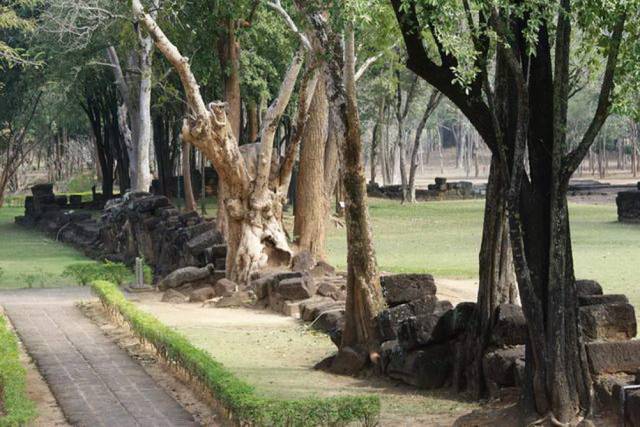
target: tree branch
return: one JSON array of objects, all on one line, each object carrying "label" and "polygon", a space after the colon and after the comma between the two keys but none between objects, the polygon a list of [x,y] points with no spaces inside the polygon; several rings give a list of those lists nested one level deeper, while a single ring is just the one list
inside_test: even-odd
[{"label": "tree branch", "polygon": [[610,39],[611,43],[597,107],[593,118],[579,145],[564,157],[562,169],[562,177],[568,181],[573,173],[575,172],[588,152],[600,130],[608,117],[612,101],[611,98],[615,84],[614,80],[624,28],[627,16],[626,10],[617,19]]},{"label": "tree branch", "polygon": [[279,13],[284,19],[287,25],[300,39],[306,51],[312,51],[312,46],[308,38],[304,33],[300,31],[295,23],[291,17],[288,13],[282,6],[280,0],[274,0],[271,2],[267,2],[267,5]]}]

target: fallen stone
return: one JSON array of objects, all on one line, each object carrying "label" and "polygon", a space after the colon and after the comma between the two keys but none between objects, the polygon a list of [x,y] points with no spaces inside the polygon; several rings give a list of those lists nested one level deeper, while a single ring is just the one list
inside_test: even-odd
[{"label": "fallen stone", "polygon": [[211,247],[219,242],[220,236],[218,232],[214,230],[209,230],[194,237],[186,243],[186,247],[192,254],[197,256],[204,252],[207,248]]},{"label": "fallen stone", "polygon": [[313,321],[318,314],[321,309],[335,304],[335,301],[329,298],[316,296],[300,302],[300,313],[302,320],[310,322]]},{"label": "fallen stone", "polygon": [[633,306],[627,303],[618,303],[614,304],[605,304],[591,305],[580,307],[580,324],[585,337],[589,340],[626,340],[631,339],[636,336],[637,329],[635,313]]},{"label": "fallen stone", "polygon": [[331,367],[331,372],[341,375],[352,375],[357,373],[365,367],[368,361],[368,355],[366,351],[361,350],[350,347],[345,347],[338,352],[333,360]]},{"label": "fallen stone", "polygon": [[472,302],[461,302],[453,309],[447,309],[439,321],[432,335],[434,342],[442,342],[452,340],[464,332],[475,319],[476,313],[476,303]]},{"label": "fallen stone", "polygon": [[393,340],[397,338],[397,334],[400,327],[401,322],[406,319],[413,316],[421,316],[431,314],[434,310],[438,301],[436,296],[430,296],[423,299],[400,305],[383,310],[379,315],[377,321],[382,341]]},{"label": "fallen stone", "polygon": [[527,324],[521,307],[514,304],[502,304],[497,307],[495,314],[495,322],[491,339],[494,344],[498,346],[506,346],[525,345],[528,335]]},{"label": "fallen stone", "polygon": [[285,300],[294,301],[307,299],[315,294],[315,288],[312,277],[308,276],[309,277],[298,277],[282,280],[274,284],[273,291],[279,295]]},{"label": "fallen stone", "polygon": [[293,278],[302,278],[303,274],[299,272],[281,272],[277,273],[270,273],[257,278],[251,281],[250,288],[254,290],[258,299],[260,300],[268,297],[270,292],[274,285],[282,280]]},{"label": "fallen stone", "polygon": [[435,389],[443,387],[450,375],[452,368],[452,362],[453,358],[450,346],[446,344],[427,346],[426,348],[407,352],[399,346],[394,348],[390,356],[390,361],[387,367],[387,375],[392,378],[400,380],[406,383],[422,389]]},{"label": "fallen stone", "polygon": [[593,280],[576,280],[576,285],[577,297],[592,295],[602,295],[603,291],[601,285],[597,281]]},{"label": "fallen stone", "polygon": [[213,287],[208,286],[193,290],[189,293],[189,302],[203,302],[211,299],[215,297],[216,293]]},{"label": "fallen stone", "polygon": [[438,301],[433,311],[429,314],[418,316],[412,316],[401,321],[397,334],[399,345],[406,350],[410,350],[427,345],[447,340],[446,333],[436,334],[435,332],[440,322],[446,312],[453,311],[451,303],[447,301]]},{"label": "fallen stone", "polygon": [[500,349],[486,353],[483,358],[483,371],[491,394],[493,395],[497,392],[499,388],[516,386],[517,382],[516,362],[520,361],[524,362],[525,354],[525,348],[523,344],[515,347]]},{"label": "fallen stone", "polygon": [[230,296],[223,297],[213,304],[217,308],[245,307],[252,305],[253,301],[253,293],[245,291],[237,292]]},{"label": "fallen stone", "polygon": [[608,295],[595,295],[579,296],[579,305],[582,306],[597,305],[604,304],[608,304],[629,303],[628,299],[625,295],[617,294],[612,294]]},{"label": "fallen stone", "polygon": [[597,374],[617,373],[621,372],[634,373],[640,369],[640,340],[629,340],[631,341],[609,342],[594,342],[586,343],[586,348],[591,368],[592,373]]},{"label": "fallen stone", "polygon": [[225,278],[222,278],[217,281],[214,287],[215,296],[222,297],[227,297],[232,295],[237,290],[238,286],[235,282]]},{"label": "fallen stone", "polygon": [[619,412],[622,404],[621,397],[621,392],[623,387],[630,384],[634,384],[634,376],[622,373],[624,374],[609,374],[594,376],[593,381],[594,393],[596,408],[594,409],[598,412],[611,412],[615,413]]},{"label": "fallen stone", "polygon": [[327,282],[323,282],[318,285],[317,294],[322,296],[329,297],[335,300],[340,300],[342,296],[342,292],[337,285]]},{"label": "fallen stone", "polygon": [[334,276],[336,271],[334,267],[323,261],[318,261],[311,271],[311,275],[316,278],[327,276]]},{"label": "fallen stone", "polygon": [[314,268],[316,263],[313,257],[309,251],[301,251],[293,257],[291,264],[291,269],[295,272],[307,272]]},{"label": "fallen stone", "polygon": [[173,303],[185,303],[189,301],[189,297],[188,297],[184,294],[174,289],[168,289],[164,294],[161,300],[162,302]]},{"label": "fallen stone", "polygon": [[198,281],[212,277],[215,273],[215,269],[213,265],[210,264],[201,268],[191,266],[178,269],[172,272],[159,282],[158,287],[162,290],[171,288],[175,288],[185,283]]},{"label": "fallen stone", "polygon": [[344,326],[344,307],[341,309],[337,308],[323,312],[313,321],[313,328],[322,332],[329,333],[334,330],[338,329],[342,330]]},{"label": "fallen stone", "polygon": [[433,276],[429,274],[400,274],[398,275],[382,276],[380,280],[386,302],[391,307],[403,304],[416,300],[436,295],[436,286]]}]

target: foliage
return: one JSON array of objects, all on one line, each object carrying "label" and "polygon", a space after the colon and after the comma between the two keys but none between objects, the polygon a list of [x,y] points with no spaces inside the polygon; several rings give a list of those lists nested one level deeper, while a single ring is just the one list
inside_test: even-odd
[{"label": "foliage", "polygon": [[37,267],[36,272],[22,273],[19,276],[20,280],[25,283],[26,283],[28,288],[33,288],[37,282],[43,288],[46,280],[46,276],[43,271]]},{"label": "foliage", "polygon": [[85,286],[96,280],[104,280],[113,282],[120,286],[132,279],[132,273],[125,264],[107,261],[104,263],[83,263],[73,264],[66,267],[62,274],[65,277],[73,278],[80,285]]},{"label": "foliage", "polygon": [[91,192],[92,186],[96,185],[96,181],[93,176],[93,173],[84,174],[76,175],[69,180],[66,186],[67,188],[67,192],[75,194],[78,193]]},{"label": "foliage", "polygon": [[0,412],[0,427],[15,427],[27,425],[36,415],[36,411],[34,403],[28,398],[26,387],[26,371],[20,361],[20,356],[17,338],[9,328],[7,322],[4,317],[0,313],[0,400],[3,404],[2,408],[3,412]]},{"label": "foliage", "polygon": [[21,35],[32,31],[34,27],[33,21],[30,15],[32,8],[39,2],[36,0],[13,0],[0,2],[0,69],[13,66],[17,64],[36,64],[29,57],[27,51],[17,41]]},{"label": "foliage", "polygon": [[181,334],[162,324],[154,317],[137,309],[113,284],[102,281],[92,283],[93,289],[107,308],[127,321],[132,329],[140,338],[153,345],[156,349],[167,361],[178,365],[203,384],[230,413],[235,420],[241,425],[300,426],[333,425],[358,421],[367,426],[375,424],[381,408],[378,396],[355,397],[351,396],[331,398],[312,398],[293,400],[281,400],[258,396],[253,387],[238,378],[222,365],[213,359],[210,354],[194,346]]}]

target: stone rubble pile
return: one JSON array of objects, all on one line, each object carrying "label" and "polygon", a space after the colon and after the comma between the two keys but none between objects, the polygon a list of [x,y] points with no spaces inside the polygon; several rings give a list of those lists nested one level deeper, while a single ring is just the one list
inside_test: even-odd
[{"label": "stone rubble pile", "polygon": [[153,267],[155,276],[161,278],[178,269],[190,266],[197,267],[212,266],[213,270],[224,276],[226,253],[226,245],[221,234],[216,231],[215,224],[202,218],[195,212],[181,214],[166,197],[142,193],[128,193],[123,196],[107,201],[99,218],[92,204],[83,204],[79,196],[54,196],[51,183],[32,187],[33,196],[25,201],[25,215],[15,219],[18,224],[39,229],[61,241],[71,243],[95,259],[106,260],[134,265],[136,257],[142,257],[147,264]]},{"label": "stone rubble pile", "polygon": [[[477,198],[482,196],[482,192],[480,188],[475,188],[471,182],[464,181],[456,182],[447,182],[447,178],[436,178],[434,184],[430,184],[427,189],[415,189],[417,201],[442,200],[459,200]],[[381,186],[376,183],[369,183],[367,186],[368,197],[372,197],[396,199],[398,200],[402,199],[402,185],[395,185]]]}]

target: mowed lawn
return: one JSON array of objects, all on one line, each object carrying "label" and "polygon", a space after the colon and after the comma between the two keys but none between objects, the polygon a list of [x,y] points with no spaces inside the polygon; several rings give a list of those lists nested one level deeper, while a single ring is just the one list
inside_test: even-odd
[{"label": "mowed lawn", "polygon": [[60,276],[65,267],[71,264],[81,262],[94,262],[70,246],[55,241],[42,233],[17,226],[14,222],[14,217],[22,214],[25,208],[17,207],[5,207],[0,209],[0,267],[2,271],[0,278],[0,289],[17,288],[27,288],[30,282],[32,287],[46,287],[69,286],[74,284],[73,280]]},{"label": "mowed lawn", "polygon": [[[370,199],[370,211],[373,223],[375,244],[380,270],[390,272],[428,272],[443,278],[474,279],[478,273],[478,255],[481,237],[484,201],[428,202],[404,207],[397,202],[380,199]],[[640,225],[618,224],[615,206],[571,204],[571,214],[573,242],[577,277],[595,279],[601,282],[608,293],[625,293],[640,308]],[[90,261],[71,247],[53,241],[39,232],[26,230],[13,224],[13,218],[22,213],[22,208],[1,208],[0,213],[0,267],[5,272],[0,279],[0,288],[26,287],[25,274],[38,276],[34,286],[40,286],[43,280],[47,286],[71,285],[71,280],[59,276],[66,266],[75,262]],[[345,230],[331,227],[328,233],[328,261],[342,270],[346,267],[346,249]]]},{"label": "mowed lawn", "polygon": [[[374,241],[380,270],[390,272],[429,272],[437,277],[469,279],[478,277],[478,255],[481,241],[484,201],[428,202],[404,207],[399,202],[380,199],[370,199],[370,209],[373,225]],[[576,274],[577,278],[588,278],[600,281],[607,293],[625,293],[635,305],[640,308],[640,225],[619,224],[615,206],[572,204],[570,208]],[[329,262],[340,268],[346,268],[346,243],[344,230],[331,228],[327,242]]]}]

